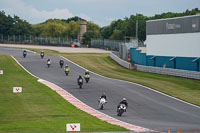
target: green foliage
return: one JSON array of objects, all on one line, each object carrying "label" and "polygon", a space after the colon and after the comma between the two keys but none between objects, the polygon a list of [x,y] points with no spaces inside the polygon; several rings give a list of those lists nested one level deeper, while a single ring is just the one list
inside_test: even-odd
[{"label": "green foliage", "polygon": [[18,16],[14,16],[13,19],[10,15],[6,16],[4,11],[0,11],[0,34],[5,35],[11,35],[15,34],[20,35],[32,35],[32,32],[33,30],[30,24],[24,20],[20,19]]},{"label": "green foliage", "polygon": [[121,31],[116,29],[117,30],[114,30],[112,35],[111,35],[109,39],[112,40],[123,40],[124,37]]},{"label": "green foliage", "polygon": [[71,21],[69,24],[69,29],[67,31],[68,36],[70,36],[70,38],[75,39],[76,39],[78,34],[80,30],[80,22],[79,21],[75,22],[76,21]]},{"label": "green foliage", "polygon": [[48,23],[44,25],[44,28],[42,32],[42,36],[49,37],[57,37],[62,36],[66,29],[66,27],[59,23],[53,22],[48,22]]},{"label": "green foliage", "polygon": [[87,21],[77,16],[70,18],[66,20],[64,19],[60,20],[66,23],[70,23],[71,21],[75,21],[75,22],[83,20],[85,21]]},{"label": "green foliage", "polygon": [[99,31],[94,31],[90,30],[90,31],[85,32],[83,36],[83,44],[86,45],[91,45],[91,39],[100,39],[101,37],[101,35]]}]

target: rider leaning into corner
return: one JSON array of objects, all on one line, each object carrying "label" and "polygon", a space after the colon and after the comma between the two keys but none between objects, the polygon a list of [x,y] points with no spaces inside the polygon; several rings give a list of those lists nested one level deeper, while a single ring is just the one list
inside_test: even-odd
[{"label": "rider leaning into corner", "polygon": [[[117,111],[118,111],[118,107],[119,108],[121,104],[125,104],[127,109],[128,107],[128,103],[126,99],[127,98],[123,98],[121,102],[119,103],[117,107]],[[125,111],[126,111],[126,110],[125,109]]]}]

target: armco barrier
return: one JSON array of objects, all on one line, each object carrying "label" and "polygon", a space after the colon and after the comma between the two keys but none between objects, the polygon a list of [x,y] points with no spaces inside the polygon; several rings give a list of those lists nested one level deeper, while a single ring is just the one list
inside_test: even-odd
[{"label": "armco barrier", "polygon": [[132,69],[132,67],[131,63],[130,63],[119,58],[118,56],[111,52],[110,55],[111,58],[119,64],[124,67],[130,69]]},{"label": "armco barrier", "polygon": [[119,58],[118,56],[113,53],[110,53],[110,57],[119,64],[124,67],[129,69],[133,69],[134,68],[139,71],[146,72],[161,74],[175,76],[189,78],[196,79],[200,79],[200,72],[191,71],[185,70],[176,69],[168,68],[157,67],[147,66],[134,64],[136,65],[133,68],[132,64]]}]

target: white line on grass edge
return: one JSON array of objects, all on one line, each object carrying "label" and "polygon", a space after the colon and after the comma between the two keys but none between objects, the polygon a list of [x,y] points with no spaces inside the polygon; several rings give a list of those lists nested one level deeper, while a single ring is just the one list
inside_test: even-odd
[{"label": "white line on grass edge", "polygon": [[[128,123],[117,119],[101,112],[97,110],[96,110],[88,105],[84,103],[68,92],[59,86],[47,80],[42,79],[36,76],[30,72],[21,64],[20,64],[14,56],[10,55],[15,61],[18,65],[19,65],[27,72],[34,77],[38,79],[37,81],[41,81],[42,80],[47,81],[57,86],[64,91],[70,95],[81,103],[87,106],[91,109],[97,111],[97,112],[102,114],[106,116],[121,122],[129,125],[134,125],[129,123]],[[152,132],[159,132],[157,131],[156,131],[146,128],[139,126],[135,125],[133,126],[135,126],[146,129]],[[80,66],[79,65],[72,62],[74,64],[80,67],[81,67],[81,68],[86,70],[86,69]],[[61,57],[69,61],[69,60],[62,56],[59,57]],[[92,73],[96,74],[93,72],[92,72]],[[99,76],[101,76],[100,74]],[[117,126],[119,126],[118,124]]]},{"label": "white line on grass edge", "polygon": [[[184,101],[180,99],[174,97],[166,94],[153,89],[143,85],[132,82],[127,81],[123,80],[117,79],[106,77],[104,76],[91,71],[90,72],[101,77],[114,80],[125,82],[140,86],[152,91],[156,92],[163,95],[176,100],[184,103],[198,108],[200,109],[200,107],[191,103]],[[59,57],[61,57],[75,65],[76,65],[81,68],[85,70],[89,70],[77,64],[66,58],[62,56]]]}]

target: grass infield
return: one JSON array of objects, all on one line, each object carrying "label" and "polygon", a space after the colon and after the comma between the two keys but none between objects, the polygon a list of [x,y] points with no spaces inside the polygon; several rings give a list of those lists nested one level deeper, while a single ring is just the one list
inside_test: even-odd
[{"label": "grass infield", "polygon": [[[87,132],[92,131],[128,131],[121,127],[109,124],[94,117],[78,109],[69,103],[60,96],[54,91],[42,84],[38,82],[36,78],[33,77],[23,70],[11,57],[4,55],[0,55],[0,70],[4,70],[4,74],[0,76],[0,133],[65,133],[66,127],[66,123],[81,123],[81,131]],[[22,87],[23,92],[15,94],[12,92],[14,87]]]}]

